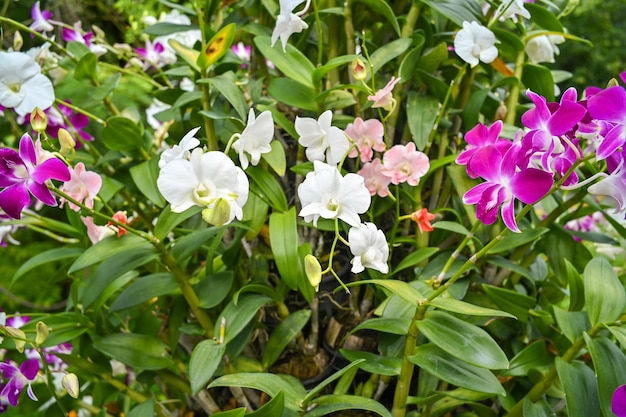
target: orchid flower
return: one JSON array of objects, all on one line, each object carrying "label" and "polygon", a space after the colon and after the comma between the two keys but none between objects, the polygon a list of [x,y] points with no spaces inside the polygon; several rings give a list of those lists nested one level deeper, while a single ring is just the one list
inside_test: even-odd
[{"label": "orchid flower", "polygon": [[158,165],[161,170],[169,163],[175,160],[182,159],[188,159],[190,155],[190,151],[200,145],[200,141],[194,135],[199,131],[200,127],[196,127],[188,132],[180,141],[179,144],[175,145],[168,149],[164,150],[160,157]]},{"label": "orchid flower", "polygon": [[306,147],[306,155],[309,161],[325,161],[329,164],[334,165],[338,164],[343,158],[347,152],[350,146],[349,141],[343,131],[337,127],[331,126],[332,118],[332,112],[328,110],[321,114],[318,120],[306,117],[296,117],[295,124],[295,128],[300,137],[298,141],[302,146]]},{"label": "orchid flower", "polygon": [[389,269],[387,262],[389,254],[389,248],[384,233],[377,228],[375,224],[367,222],[351,228],[348,233],[348,239],[350,250],[354,257],[352,261],[353,265],[351,271],[354,273],[361,273],[366,267],[377,270],[384,274],[388,273]]},{"label": "orchid flower", "polygon": [[308,222],[312,221],[315,227],[320,217],[327,219],[340,219],[352,226],[358,226],[361,222],[359,215],[365,212],[369,208],[371,201],[370,193],[365,186],[363,177],[349,172],[344,178],[336,167],[319,161],[314,161],[314,171],[307,174],[306,179],[298,186],[298,195],[301,202],[302,208],[299,214]]},{"label": "orchid flower", "polygon": [[115,231],[111,228],[107,226],[96,225],[92,217],[81,217],[81,220],[87,229],[87,233],[88,237],[93,244],[95,244],[106,238],[115,234]]},{"label": "orchid flower", "polygon": [[472,165],[475,172],[487,181],[474,187],[465,193],[463,200],[465,204],[477,204],[477,218],[487,225],[495,222],[498,214],[498,208],[502,206],[501,212],[504,223],[511,231],[520,232],[516,222],[514,208],[516,198],[527,204],[534,204],[547,194],[553,184],[552,175],[548,172],[533,168],[518,169],[518,163],[522,151],[521,142],[515,142],[503,156],[496,148],[487,148],[474,156]]},{"label": "orchid flower", "polygon": [[136,48],[135,50],[138,55],[143,58],[144,62],[143,69],[146,70],[151,66],[158,68],[160,68],[169,63],[168,59],[164,58],[164,54],[165,50],[164,45],[157,41],[152,42],[148,39],[146,39],[144,48]]},{"label": "orchid flower", "polygon": [[40,5],[40,1],[36,1],[33,5],[31,9],[31,16],[33,20],[29,28],[34,31],[46,33],[54,30],[54,26],[48,21],[52,16],[51,12],[47,10],[42,11]]},{"label": "orchid flower", "polygon": [[[102,185],[102,179],[98,173],[90,171],[86,171],[85,166],[82,162],[79,162],[71,172],[71,178],[63,184],[62,191],[63,191],[75,200],[82,203],[84,199],[85,206],[93,209],[93,202]],[[70,201],[69,203],[70,208],[75,211],[80,211],[80,207]]]},{"label": "orchid flower", "polygon": [[606,121],[613,124],[612,129],[606,134],[599,147],[596,155],[599,160],[605,159],[626,143],[626,92],[622,86],[614,86],[598,92],[588,99],[587,106],[590,114],[592,118]]},{"label": "orchid flower", "polygon": [[[232,145],[233,149],[239,154],[240,163],[243,170],[247,169],[249,163],[255,166],[260,162],[261,154],[270,152],[272,149],[270,143],[274,136],[274,124],[271,111],[266,111],[262,112],[257,119],[255,116],[254,110],[250,108],[247,124],[245,128],[236,141]],[[250,154],[250,161],[247,159]]]},{"label": "orchid flower", "polygon": [[373,95],[367,96],[368,100],[373,101],[372,108],[383,108],[387,111],[392,111],[395,104],[395,99],[393,98],[392,91],[396,84],[402,80],[400,78],[392,77],[385,87],[379,90]]},{"label": "orchid flower", "polygon": [[305,0],[280,0],[280,11],[276,21],[276,25],[273,31],[271,39],[271,46],[273,47],[279,37],[283,47],[283,51],[286,51],[286,46],[290,36],[295,33],[299,33],[304,29],[308,28],[308,24],[302,20],[301,15],[305,13],[308,8],[310,0],[308,0],[303,10],[295,14],[293,12],[294,8]]},{"label": "orchid flower", "polygon": [[52,83],[45,75],[41,74],[41,68],[34,59],[25,53],[17,52],[0,52],[0,105],[9,108],[13,108],[18,115],[23,116],[30,114],[37,106],[41,109],[46,109],[54,103],[55,95]]},{"label": "orchid flower", "polygon": [[73,29],[67,28],[63,28],[62,35],[63,39],[67,42],[76,42],[81,43],[87,46],[91,52],[98,56],[105,54],[107,50],[104,46],[96,44],[92,42],[93,34],[92,32],[88,32],[83,34],[82,26],[82,22],[76,22]]},{"label": "orchid flower", "polygon": [[555,61],[554,56],[559,54],[560,52],[557,44],[565,42],[565,38],[558,35],[543,35],[541,36],[533,37],[527,41],[525,48],[526,53],[530,61],[535,64],[542,62],[554,63]]},{"label": "orchid flower", "polygon": [[71,178],[69,170],[63,162],[53,157],[43,160],[37,156],[36,150],[32,140],[28,134],[23,134],[19,144],[19,153],[12,149],[6,148],[0,149],[0,187],[5,187],[0,193],[0,207],[12,218],[19,219],[24,208],[30,204],[30,194],[45,204],[51,206],[56,206],[56,199],[47,188],[46,181],[52,179],[67,181]]},{"label": "orchid flower", "polygon": [[416,151],[415,143],[411,142],[406,145],[396,145],[387,151],[383,156],[383,160],[384,168],[381,172],[391,178],[392,184],[398,184],[406,182],[410,185],[415,186],[419,184],[420,178],[426,174],[430,168],[429,157],[420,151]]},{"label": "orchid flower", "polygon": [[239,42],[231,47],[231,51],[242,61],[241,68],[246,68],[249,63],[250,63],[251,59],[252,48],[250,45],[246,45],[245,46],[243,42]]},{"label": "orchid flower", "polygon": [[530,19],[531,17],[529,11],[525,9],[524,4],[524,0],[504,0],[500,5],[496,11],[495,15],[500,16],[500,20],[503,21],[510,18],[516,22],[517,20],[517,16],[520,16],[526,19]]},{"label": "orchid flower", "polygon": [[588,191],[590,194],[604,196],[615,203],[615,213],[624,216],[626,213],[626,164],[623,158],[622,160],[615,170],[608,175],[604,174],[606,177],[593,185],[589,186]]},{"label": "orchid flower", "polygon": [[8,363],[0,363],[0,370],[2,373],[3,377],[8,379],[8,381],[0,393],[0,399],[6,399],[13,406],[17,406],[19,395],[26,386],[28,395],[33,401],[37,401],[37,398],[32,390],[31,383],[37,376],[39,369],[39,361],[36,359],[28,359],[19,366],[19,369],[16,365]]},{"label": "orchid flower", "polygon": [[498,55],[498,51],[495,46],[496,40],[494,33],[484,26],[474,21],[470,22],[464,21],[462,29],[457,32],[454,41],[454,49],[458,56],[473,67],[475,67],[481,61],[488,64],[495,60]]},{"label": "orchid flower", "polygon": [[371,162],[365,163],[358,172],[358,175],[362,176],[365,180],[364,184],[370,193],[371,196],[377,194],[381,197],[387,197],[389,194],[389,186],[392,178],[382,173],[384,167],[380,159],[376,158]]},{"label": "orchid flower", "polygon": [[426,232],[430,232],[435,231],[430,221],[433,220],[437,217],[435,215],[429,212],[427,208],[423,208],[418,210],[411,214],[411,219],[417,223],[419,231],[422,233]]},{"label": "orchid flower", "polygon": [[496,121],[488,128],[481,123],[478,124],[464,135],[464,139],[468,144],[464,150],[457,156],[456,163],[460,165],[466,165],[467,174],[472,178],[477,178],[478,176],[472,168],[472,159],[475,154],[479,153],[484,149],[488,147],[497,149],[503,155],[513,143],[507,139],[501,139],[499,136],[502,130],[502,121]]},{"label": "orchid flower", "polygon": [[385,150],[386,146],[383,140],[384,132],[383,124],[379,120],[375,119],[364,120],[358,117],[346,127],[345,133],[351,140],[355,142],[357,148],[352,148],[348,156],[353,158],[359,155],[362,162],[367,162],[372,160],[374,150],[381,152]]}]

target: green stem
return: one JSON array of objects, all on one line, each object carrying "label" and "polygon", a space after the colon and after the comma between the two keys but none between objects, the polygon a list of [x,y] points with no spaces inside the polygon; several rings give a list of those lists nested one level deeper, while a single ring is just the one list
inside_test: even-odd
[{"label": "green stem", "polygon": [[521,82],[523,71],[523,66],[525,59],[525,51],[522,51],[518,54],[515,65],[515,70],[514,75],[518,82],[512,86],[508,96],[506,104],[507,112],[505,120],[505,123],[512,125],[514,125],[516,120],[516,108],[518,103],[521,86]]},{"label": "green stem", "polygon": [[81,108],[63,100],[56,98],[55,101],[57,104],[62,105],[69,108],[74,112],[82,114],[86,116],[90,119],[106,127],[107,124],[106,121],[95,115]]},{"label": "green stem", "polygon": [[24,25],[9,18],[4,17],[0,15],[0,23],[4,22],[12,26],[17,28],[21,31],[28,33],[37,39],[45,43],[49,43],[65,55],[76,61],[76,58],[65,48],[58,43],[36,31],[35,31]]}]

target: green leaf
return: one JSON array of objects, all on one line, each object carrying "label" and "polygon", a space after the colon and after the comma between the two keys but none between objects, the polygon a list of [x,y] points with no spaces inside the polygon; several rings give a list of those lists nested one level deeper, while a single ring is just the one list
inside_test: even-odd
[{"label": "green leaf", "polygon": [[354,282],[347,284],[348,287],[367,284],[371,284],[382,287],[397,295],[401,298],[416,306],[426,298],[416,289],[407,282],[394,280],[374,279],[372,280],[366,280]]},{"label": "green leaf", "polygon": [[304,110],[315,111],[317,110],[315,91],[309,86],[295,80],[287,78],[273,78],[270,82],[268,89],[270,95],[281,103],[291,106],[298,107]]},{"label": "green leaf", "polygon": [[217,413],[212,414],[212,417],[245,417],[245,415],[246,409],[242,407],[241,408],[237,408],[232,410],[219,412]]},{"label": "green leaf", "polygon": [[200,53],[196,62],[200,69],[206,69],[213,65],[229,51],[235,37],[236,29],[235,23],[230,23],[222,28],[208,41],[206,46]]},{"label": "green leaf", "polygon": [[76,66],[74,73],[74,77],[78,80],[85,80],[83,79],[91,80],[96,79],[97,73],[97,69],[98,57],[94,53],[90,52],[82,56],[79,60]]},{"label": "green leaf", "polygon": [[38,316],[20,328],[26,333],[36,333],[36,323],[42,320],[49,328],[49,333],[48,337],[43,344],[44,347],[55,346],[59,344],[77,339],[82,334],[89,329],[81,321],[82,316],[73,312],[65,312],[48,315]]},{"label": "green leaf", "polygon": [[540,339],[528,345],[518,353],[511,359],[509,368],[500,372],[502,375],[519,376],[527,376],[532,370],[542,370],[549,369],[553,364],[554,356],[547,349],[545,340]]},{"label": "green leaf", "polygon": [[391,273],[392,276],[402,270],[412,267],[429,258],[433,255],[439,251],[439,249],[435,247],[429,247],[427,248],[422,248],[415,251],[406,256]]},{"label": "green leaf", "polygon": [[129,333],[119,333],[110,335],[94,340],[94,348],[108,356],[123,363],[137,368],[149,370],[154,370],[166,368],[174,364],[169,354],[167,346],[157,338],[141,334]]},{"label": "green leaf", "polygon": [[70,267],[68,273],[70,274],[85,268],[109,258],[118,256],[123,253],[130,251],[135,251],[140,252],[147,251],[153,246],[140,237],[132,235],[126,235],[121,238],[111,237],[105,239],[92,246],[82,253]]},{"label": "green leaf", "polygon": [[111,305],[109,310],[111,313],[141,304],[155,297],[158,297],[176,292],[179,288],[178,284],[171,273],[156,273],[141,277],[135,281],[125,289],[122,292]]},{"label": "green leaf", "polygon": [[376,318],[371,318],[362,322],[353,329],[353,333],[359,330],[369,329],[374,330],[380,332],[401,335],[406,335],[410,322],[405,323],[397,318],[387,318],[379,317],[381,318],[374,317]]},{"label": "green leaf", "polygon": [[472,93],[464,109],[463,114],[463,120],[465,128],[469,130],[476,125],[479,121],[480,112],[484,102],[488,95],[490,91],[486,88],[482,88]]},{"label": "green leaf", "polygon": [[85,251],[83,248],[66,247],[52,249],[39,253],[31,257],[23,263],[21,265],[12,278],[11,285],[22,276],[32,270],[47,263],[61,261],[61,260],[75,258]]},{"label": "green leaf", "polygon": [[527,395],[523,400],[523,417],[551,417],[555,415],[554,411],[545,400],[541,399],[537,402],[533,402]]},{"label": "green leaf", "polygon": [[556,357],[556,367],[565,395],[568,414],[569,417],[600,417],[600,405],[598,397],[596,378],[592,369],[582,362],[567,363],[562,358]]},{"label": "green leaf", "polygon": [[551,102],[555,100],[554,89],[554,82],[551,71],[548,68],[541,65],[526,63],[524,66],[522,77],[522,81],[527,88],[540,95],[545,97],[548,102]]},{"label": "green leaf", "polygon": [[362,59],[362,57],[358,55],[344,55],[336,57],[329,60],[326,64],[316,68],[315,69],[312,74],[312,83],[315,85],[319,83],[322,79],[326,73],[333,69],[351,62],[355,59]]},{"label": "green leaf", "polygon": [[209,227],[197,230],[176,240],[171,251],[172,256],[178,261],[182,261],[190,256],[210,239],[214,237],[221,229],[217,227]]},{"label": "green leaf", "polygon": [[431,343],[417,346],[414,355],[407,358],[413,363],[424,369],[442,380],[462,388],[466,388],[474,391],[500,395],[506,395],[506,392],[498,380],[491,371],[483,368],[472,365],[466,362],[450,356],[447,352]]},{"label": "green leaf", "polygon": [[413,79],[415,73],[415,69],[417,66],[421,57],[425,41],[425,37],[417,33],[413,35],[413,47],[404,57],[400,65],[398,72],[398,77],[407,82]]},{"label": "green leaf", "polygon": [[203,207],[195,206],[180,213],[171,212],[171,206],[168,204],[163,210],[159,216],[154,230],[154,234],[158,239],[162,240],[179,224],[193,216],[201,212],[202,208]]},{"label": "green leaf", "polygon": [[322,396],[314,400],[315,407],[304,415],[304,417],[319,417],[331,415],[335,412],[343,410],[365,410],[370,411],[384,417],[392,417],[392,414],[381,404],[373,399],[361,396],[341,394],[343,395],[332,395]]},{"label": "green leaf", "polygon": [[154,408],[155,404],[153,398],[149,398],[149,399],[134,407],[127,415],[127,417],[152,417],[155,411]]},{"label": "green leaf", "polygon": [[401,358],[388,357],[382,356],[374,353],[356,350],[339,349],[340,351],[349,361],[353,362],[362,359],[360,360],[365,360],[359,364],[359,368],[367,372],[374,374],[393,376],[399,375],[402,363]]},{"label": "green leaf", "polygon": [[158,160],[157,156],[140,164],[131,167],[129,171],[134,182],[137,187],[141,192],[146,197],[159,207],[163,207],[166,203],[159,191],[157,185],[157,178],[159,174]]},{"label": "green leaf", "polygon": [[564,31],[562,25],[553,12],[542,6],[538,4],[534,3],[523,4],[528,11],[530,13],[531,17],[530,21],[535,24],[547,30],[554,32],[558,32],[563,33]]},{"label": "green leaf", "polygon": [[106,120],[106,125],[102,130],[102,140],[104,145],[110,150],[124,152],[128,152],[142,148],[143,144],[143,126],[123,116],[112,116]]},{"label": "green leaf", "polygon": [[530,280],[534,280],[533,274],[530,269],[523,266],[518,263],[511,261],[506,258],[499,256],[490,256],[485,260],[490,264],[495,265],[499,267],[508,269],[511,271],[529,279]]},{"label": "green leaf", "polygon": [[[234,339],[245,327],[256,314],[261,307],[271,301],[271,298],[262,295],[254,294],[245,294],[238,298],[238,303],[231,301],[226,307],[216,322],[221,324],[223,319],[225,323],[225,328],[224,343],[227,343]],[[220,338],[220,326],[216,326],[215,331],[215,337]]]},{"label": "green leaf", "polygon": [[626,357],[623,351],[609,339],[605,337],[597,337],[593,339],[584,332],[585,341],[592,359],[597,379],[598,393],[600,404],[600,408],[605,416],[612,416],[611,403],[612,395],[616,388],[624,383],[624,375],[626,375]]},{"label": "green leaf", "polygon": [[217,273],[211,274],[194,286],[197,295],[199,300],[199,306],[203,308],[213,308],[222,302],[229,295],[234,279],[234,275],[233,271],[222,271]]},{"label": "green leaf", "polygon": [[274,417],[281,416],[283,412],[285,404],[284,393],[280,390],[272,399],[260,408],[252,413],[248,414],[249,417]]},{"label": "green leaf", "polygon": [[247,223],[249,230],[246,234],[245,238],[249,241],[253,240],[260,232],[266,223],[269,209],[269,205],[262,199],[253,193],[249,193],[247,201],[243,208],[243,221]]},{"label": "green leaf", "polygon": [[440,309],[459,314],[475,316],[484,316],[503,317],[516,318],[514,315],[503,311],[483,307],[449,297],[438,297],[429,302],[429,304]]},{"label": "green leaf", "polygon": [[200,52],[193,49],[187,47],[179,42],[175,39],[168,39],[168,43],[185,62],[194,70],[198,73],[201,72],[197,62]]},{"label": "green leaf", "polygon": [[584,279],[585,305],[592,324],[613,322],[618,319],[624,310],[626,303],[626,293],[617,275],[612,266],[606,258],[598,257],[591,260],[587,265],[583,273]]},{"label": "green leaf", "polygon": [[195,395],[202,389],[203,389],[214,374],[221,361],[226,349],[226,344],[221,344],[214,340],[203,340],[195,346],[192,352],[189,364],[189,375],[192,394]]},{"label": "green leaf", "polygon": [[339,379],[345,374],[349,373],[349,371],[363,362],[363,359],[359,359],[354,361],[325,379],[309,391],[301,403],[303,404],[307,404],[320,392],[327,386],[334,381]]},{"label": "green leaf", "polygon": [[433,224],[433,228],[436,229],[444,230],[460,234],[466,236],[470,234],[469,230],[461,224],[455,222],[447,221],[438,221]]},{"label": "green leaf", "polygon": [[232,105],[234,110],[238,113],[239,117],[243,121],[247,120],[249,109],[248,105],[241,90],[237,85],[233,79],[234,75],[230,72],[228,75],[224,74],[210,78],[204,79],[197,81],[200,83],[206,82],[218,90],[221,95]]},{"label": "green leaf", "polygon": [[275,212],[271,214],[269,222],[269,234],[272,252],[279,273],[281,278],[288,287],[295,290],[298,286],[299,279],[304,279],[304,271],[302,262],[298,255],[298,244],[297,223],[295,207],[281,213]]},{"label": "green leaf", "polygon": [[492,337],[484,330],[474,325],[459,319],[445,312],[433,311],[428,311],[425,315],[423,320],[418,320],[416,324],[418,328],[431,342],[447,352],[454,357],[476,366],[491,369],[506,369],[509,365],[506,355]]},{"label": "green leaf", "polygon": [[434,97],[430,95],[421,95],[416,92],[411,91],[408,96],[406,109],[409,129],[418,150],[423,150],[428,143],[429,136],[433,129],[439,109],[439,101]]},{"label": "green leaf", "polygon": [[286,158],[284,146],[281,142],[277,140],[273,140],[270,145],[272,149],[270,152],[262,154],[262,159],[265,160],[278,176],[284,176],[286,171]]},{"label": "green leaf", "polygon": [[516,316],[520,321],[524,323],[528,321],[528,313],[536,304],[535,298],[506,289],[485,284],[483,284],[483,288],[488,297],[500,308]]},{"label": "green leaf", "polygon": [[591,326],[587,313],[583,311],[568,311],[561,309],[554,305],[553,308],[555,319],[559,327],[570,342],[575,342],[578,338],[582,337],[583,332],[589,330]]},{"label": "green leaf", "polygon": [[615,338],[617,342],[621,345],[623,349],[626,348],[626,329],[619,327],[613,326],[609,326],[608,328],[611,333]]},{"label": "green leaf", "polygon": [[422,2],[443,15],[452,21],[458,26],[462,27],[464,21],[472,22],[473,21],[481,22],[484,18],[479,3],[472,0],[422,0]]},{"label": "green leaf", "polygon": [[306,391],[302,385],[296,378],[286,375],[282,376],[266,373],[235,373],[222,376],[211,382],[208,387],[210,388],[217,387],[228,387],[232,386],[256,389],[264,392],[271,397],[275,397],[282,391],[285,396],[285,405],[288,409],[299,411],[300,409],[299,404],[306,395]]},{"label": "green leaf", "polygon": [[272,47],[270,46],[271,38],[267,36],[258,36],[254,38],[255,44],[263,56],[271,61],[286,77],[312,88],[313,87],[312,78],[312,74],[316,67],[308,60],[308,58],[292,45],[287,44],[286,51],[283,53],[281,45]]},{"label": "green leaf", "polygon": [[311,310],[298,310],[291,314],[286,318],[275,328],[265,346],[261,361],[264,369],[266,369],[273,365],[293,338],[302,330],[308,321],[311,315]]},{"label": "green leaf", "polygon": [[154,36],[160,36],[167,35],[180,32],[192,30],[197,30],[200,28],[196,25],[182,24],[171,23],[167,22],[159,22],[145,28],[144,33]]},{"label": "green leaf", "polygon": [[541,236],[550,230],[546,228],[536,228],[532,229],[527,229],[522,231],[522,233],[510,233],[501,240],[489,250],[489,253],[499,253],[513,249],[537,240]]},{"label": "green leaf", "polygon": [[[412,39],[408,38],[400,38],[385,44],[372,53],[370,57],[370,62],[372,66],[372,73],[378,73],[383,66],[406,51],[412,45]],[[405,82],[409,80],[401,80]]]},{"label": "green leaf", "polygon": [[107,78],[104,82],[97,87],[92,90],[91,97],[95,100],[102,100],[108,96],[112,92],[116,89],[121,79],[121,73],[115,73]]},{"label": "green leaf", "polygon": [[251,191],[269,204],[274,209],[281,212],[286,212],[288,209],[288,203],[280,183],[276,177],[266,170],[258,166],[249,166],[246,172],[252,181],[251,186]]},{"label": "green leaf", "polygon": [[393,10],[386,0],[357,0],[353,3],[361,3],[365,5],[367,9],[371,11],[377,15],[385,17],[389,22],[399,37],[401,35],[400,28],[395,14]]}]

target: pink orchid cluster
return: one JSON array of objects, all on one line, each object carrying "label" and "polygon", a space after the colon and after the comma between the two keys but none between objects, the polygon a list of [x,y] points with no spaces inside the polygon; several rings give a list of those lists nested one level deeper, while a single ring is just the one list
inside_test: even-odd
[{"label": "pink orchid cluster", "polygon": [[[497,121],[489,127],[479,124],[465,134],[466,148],[457,158],[456,163],[465,165],[468,176],[486,180],[468,191],[463,197],[465,204],[477,204],[477,218],[486,224],[495,223],[500,209],[504,224],[512,231],[519,232],[515,216],[515,201],[519,200],[526,204],[534,204],[556,188],[571,189],[582,187],[600,178],[602,179],[588,187],[588,192],[615,204],[615,213],[623,216],[626,212],[626,176],[624,143],[626,143],[626,92],[622,86],[617,85],[602,89],[594,87],[585,89],[584,99],[578,99],[577,91],[571,88],[564,92],[559,102],[548,103],[545,98],[531,91],[526,94],[535,106],[523,114],[521,120],[525,131],[519,131],[514,141],[500,137],[503,122]],[[581,181],[575,169],[580,162],[593,158],[597,161],[606,161],[606,171]]]}]

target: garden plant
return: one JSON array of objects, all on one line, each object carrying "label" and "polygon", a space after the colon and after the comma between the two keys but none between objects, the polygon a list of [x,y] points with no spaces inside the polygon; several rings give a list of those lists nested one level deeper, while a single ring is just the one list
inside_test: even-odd
[{"label": "garden plant", "polygon": [[0,10],[0,297],[0,410],[11,416],[151,416],[286,417],[307,416],[462,417],[626,416],[625,242],[626,238],[626,71],[577,91],[558,59],[567,44],[593,49],[582,28],[563,25],[581,3],[573,0],[222,0],[101,2],[116,11],[117,26],[57,1],[4,1]]}]

